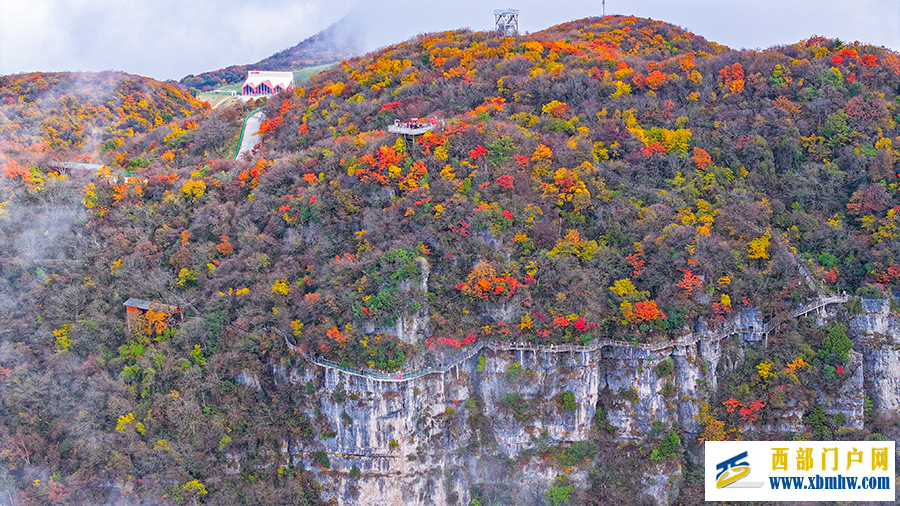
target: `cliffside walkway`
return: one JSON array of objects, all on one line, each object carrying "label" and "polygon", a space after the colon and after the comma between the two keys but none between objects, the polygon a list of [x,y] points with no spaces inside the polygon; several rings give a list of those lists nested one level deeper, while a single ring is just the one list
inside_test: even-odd
[{"label": "cliffside walkway", "polygon": [[[724,327],[716,330],[684,335],[678,338],[656,343],[636,344],[627,341],[607,339],[594,340],[588,345],[535,345],[525,342],[501,342],[481,341],[445,361],[439,366],[429,367],[406,374],[388,374],[368,372],[347,367],[332,361],[309,355],[280,330],[274,329],[283,338],[290,349],[310,362],[326,370],[337,370],[347,374],[365,379],[387,382],[402,383],[433,374],[445,375],[486,348],[495,351],[528,351],[538,353],[588,353],[597,351],[605,347],[637,349],[654,352],[677,346],[691,346],[701,341],[720,341],[735,335],[750,333],[766,336],[784,321],[780,318],[775,318],[759,328],[748,328],[733,320]],[[844,303],[850,300],[850,296],[843,294],[839,296],[825,296],[805,305],[791,313],[790,318],[802,317],[814,311],[821,313],[827,305]]]},{"label": "cliffside walkway", "polygon": [[[826,296],[818,298],[817,300],[804,306],[793,312],[789,317],[793,319],[805,316],[814,311],[818,314],[822,314],[828,304],[840,304],[848,302],[851,298],[845,292],[841,295],[837,296]],[[776,317],[771,320],[764,326],[763,333],[768,334],[779,326],[783,322],[782,318]]]}]

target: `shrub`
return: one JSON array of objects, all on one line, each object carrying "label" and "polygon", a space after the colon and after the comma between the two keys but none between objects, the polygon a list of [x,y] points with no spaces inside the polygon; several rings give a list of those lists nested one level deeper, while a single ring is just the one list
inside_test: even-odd
[{"label": "shrub", "polygon": [[826,269],[830,269],[836,265],[838,260],[837,257],[827,252],[823,252],[818,256],[818,260],[821,265]]},{"label": "shrub", "polygon": [[597,454],[597,448],[594,442],[590,441],[577,441],[564,449],[558,458],[558,462],[564,466],[575,466],[582,463],[587,459],[593,459]]},{"label": "shrub", "polygon": [[853,298],[848,301],[848,302],[844,304],[844,308],[850,316],[851,316],[863,313],[862,302],[858,299]]},{"label": "shrub", "polygon": [[667,381],[664,385],[660,392],[664,397],[673,397],[676,393],[676,389],[672,381]]},{"label": "shrub", "polygon": [[327,455],[324,451],[319,450],[313,453],[312,458],[313,462],[314,462],[324,469],[330,469],[330,461]]},{"label": "shrub", "polygon": [[663,360],[657,365],[653,369],[657,376],[661,378],[669,375],[673,373],[675,366],[674,361],[671,357],[667,357],[667,358]]},{"label": "shrub", "polygon": [[515,381],[521,377],[524,370],[520,362],[515,362],[508,365],[506,371],[506,375],[509,381]]},{"label": "shrub", "polygon": [[815,406],[804,418],[817,440],[829,440],[831,437],[831,432],[828,426],[823,406]]},{"label": "shrub", "polygon": [[622,400],[627,402],[636,403],[640,401],[640,397],[637,391],[637,387],[631,388],[624,387],[618,391],[618,395]]},{"label": "shrub", "polygon": [[865,298],[884,299],[885,295],[883,291],[877,287],[870,284],[868,285],[862,286],[856,289],[856,295]]},{"label": "shrub", "polygon": [[818,357],[824,361],[833,365],[839,364],[843,364],[849,361],[849,352],[853,345],[847,334],[848,328],[844,323],[835,323],[826,327],[827,335],[822,342],[822,347],[818,352]]},{"label": "shrub", "polygon": [[615,428],[608,422],[606,411],[598,404],[595,413],[594,418],[594,422],[596,426],[599,431],[603,431],[609,433],[615,432]]},{"label": "shrub", "polygon": [[500,404],[508,410],[512,412],[515,419],[518,421],[523,423],[533,418],[536,414],[531,412],[534,407],[534,402],[526,400],[520,393],[509,393],[500,398]]},{"label": "shrub", "polygon": [[559,506],[568,503],[570,497],[574,490],[574,486],[568,483],[568,482],[565,478],[559,477],[557,480],[557,485],[550,485],[546,493],[546,498],[549,503],[554,506]]},{"label": "shrub", "polygon": [[650,459],[654,461],[659,461],[668,459],[673,460],[678,459],[681,453],[682,449],[680,438],[674,431],[669,431],[667,435],[660,443],[657,447],[652,450]]},{"label": "shrub", "polygon": [[572,412],[576,410],[578,406],[574,393],[569,390],[560,393],[558,402],[561,407],[565,410]]}]

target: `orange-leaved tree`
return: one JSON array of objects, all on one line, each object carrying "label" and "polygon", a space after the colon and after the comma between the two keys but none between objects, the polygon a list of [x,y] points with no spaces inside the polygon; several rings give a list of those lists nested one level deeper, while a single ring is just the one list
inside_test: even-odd
[{"label": "orange-leaved tree", "polygon": [[690,295],[693,291],[702,287],[702,281],[699,276],[695,275],[691,270],[684,270],[684,276],[682,280],[676,285],[686,291]]},{"label": "orange-leaved tree", "polygon": [[474,267],[467,277],[466,282],[456,285],[457,289],[475,299],[484,299],[497,301],[511,298],[516,292],[520,286],[519,281],[514,277],[508,274],[498,275],[495,268],[488,262],[483,261]]}]

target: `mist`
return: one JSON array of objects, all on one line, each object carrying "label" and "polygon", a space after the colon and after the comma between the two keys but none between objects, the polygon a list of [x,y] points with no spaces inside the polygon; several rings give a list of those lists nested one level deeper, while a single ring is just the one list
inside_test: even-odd
[{"label": "mist", "polygon": [[118,70],[160,79],[178,79],[187,74],[211,70],[237,63],[253,62],[296,43],[318,32],[350,11],[350,0],[321,1],[289,0],[276,4],[259,0],[199,0],[192,2],[169,0],[148,1],[102,0],[36,0],[31,3],[3,2],[0,6],[0,74],[36,71],[89,71]]}]

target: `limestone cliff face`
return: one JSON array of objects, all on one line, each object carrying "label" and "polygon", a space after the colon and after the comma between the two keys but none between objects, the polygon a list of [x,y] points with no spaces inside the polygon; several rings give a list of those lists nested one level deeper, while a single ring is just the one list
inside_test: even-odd
[{"label": "limestone cliff face", "polygon": [[[594,351],[524,350],[494,350],[486,348],[446,373],[433,374],[410,380],[379,381],[335,369],[308,367],[288,378],[296,385],[311,383],[321,392],[317,405],[322,420],[334,435],[305,445],[292,446],[288,451],[307,462],[313,452],[324,451],[330,459],[330,469],[317,471],[338,504],[408,505],[468,504],[470,487],[490,481],[494,475],[524,485],[515,491],[517,504],[542,504],[548,485],[553,483],[558,471],[537,462],[513,470],[502,460],[519,456],[540,444],[569,443],[586,440],[596,428],[595,416],[599,405],[605,411],[609,425],[624,439],[641,439],[652,430],[655,421],[667,430],[675,425],[695,433],[699,428],[694,418],[699,401],[705,398],[718,358],[719,344],[704,341],[687,345],[672,345],[655,352],[634,348],[604,347]],[[653,480],[656,495],[673,498],[678,493],[668,480]],[[586,476],[575,472],[566,477],[573,483],[583,482]],[[355,465],[360,477],[349,476]],[[664,361],[672,361],[669,367],[657,368]]]},{"label": "limestone cliff face", "polygon": [[865,389],[878,413],[887,416],[895,414],[900,406],[900,321],[896,316],[891,314],[891,299],[861,299],[862,312],[854,315],[850,316],[850,326],[855,349],[862,354],[865,373]]},{"label": "limestone cliff face", "polygon": [[[568,351],[557,348],[515,349],[505,346],[487,346],[446,371],[412,378],[392,377],[377,379],[310,364],[299,370],[278,372],[284,382],[316,391],[316,426],[322,437],[307,443],[293,443],[285,450],[317,474],[325,497],[340,505],[417,505],[470,504],[472,488],[501,481],[517,484],[508,493],[515,504],[544,504],[547,489],[561,471],[529,456],[528,451],[543,445],[569,444],[588,439],[598,427],[597,410],[602,409],[607,422],[621,440],[643,440],[652,432],[676,428],[692,438],[702,429],[696,419],[700,402],[709,400],[719,386],[719,377],[743,363],[745,346],[763,346],[762,341],[748,344],[738,336],[675,341],[650,348],[607,345],[591,351]],[[900,351],[900,327],[887,302],[864,302],[863,313],[851,317],[851,330],[855,346],[840,391],[816,398],[827,414],[843,413],[848,427],[862,428],[865,395],[870,395],[879,411],[888,413],[900,406]],[[644,492],[660,504],[669,504],[676,498],[681,478],[678,464],[647,478]],[[805,430],[803,416],[807,406],[784,406],[779,425],[761,429],[779,432]],[[567,472],[566,478],[575,485],[587,483],[584,470]],[[331,464],[327,470],[313,464],[312,455],[323,451]],[[822,316],[823,320],[846,316],[834,313]]]}]

